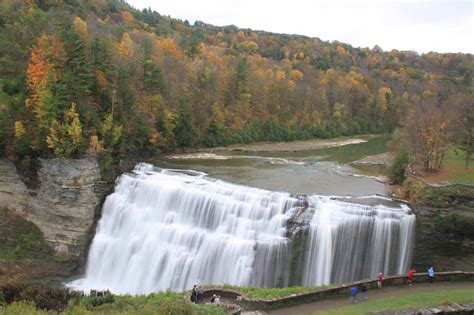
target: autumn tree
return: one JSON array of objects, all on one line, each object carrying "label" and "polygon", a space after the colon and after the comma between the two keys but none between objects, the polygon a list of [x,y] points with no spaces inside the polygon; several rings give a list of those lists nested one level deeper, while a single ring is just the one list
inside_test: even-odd
[{"label": "autumn tree", "polygon": [[79,115],[76,110],[76,105],[72,103],[70,109],[65,113],[64,122],[53,121],[53,122],[46,140],[48,147],[53,151],[55,155],[67,158],[68,157],[82,153],[83,153],[84,146],[82,125],[79,118]]},{"label": "autumn tree", "polygon": [[446,149],[453,143],[453,112],[449,110],[449,104],[441,101],[429,94],[427,94],[413,109],[409,115],[403,130],[403,136],[404,140],[408,145],[409,150],[415,161],[420,162],[426,172],[440,170]]}]

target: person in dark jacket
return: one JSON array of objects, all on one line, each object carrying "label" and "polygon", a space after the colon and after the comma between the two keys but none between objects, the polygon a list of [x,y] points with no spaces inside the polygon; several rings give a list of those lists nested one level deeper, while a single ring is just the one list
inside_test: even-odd
[{"label": "person in dark jacket", "polygon": [[197,287],[198,286],[194,285],[192,291],[190,299],[192,303],[196,303],[198,302],[197,299]]},{"label": "person in dark jacket", "polygon": [[364,284],[360,284],[359,288],[359,292],[361,292],[360,302],[361,301],[366,301],[367,299],[367,288]]}]

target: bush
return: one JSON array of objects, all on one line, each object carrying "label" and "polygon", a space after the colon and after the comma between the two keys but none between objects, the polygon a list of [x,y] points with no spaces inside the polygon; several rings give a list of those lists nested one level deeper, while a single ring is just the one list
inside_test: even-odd
[{"label": "bush", "polygon": [[403,183],[406,178],[405,176],[405,172],[409,162],[409,158],[408,151],[403,145],[397,152],[393,163],[389,169],[389,176],[392,181],[396,184],[400,184]]}]

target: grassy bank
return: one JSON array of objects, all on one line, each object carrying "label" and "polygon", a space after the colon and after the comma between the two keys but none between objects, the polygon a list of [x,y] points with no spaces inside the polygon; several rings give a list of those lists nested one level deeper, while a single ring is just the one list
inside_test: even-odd
[{"label": "grassy bank", "polygon": [[317,291],[317,290],[332,287],[330,286],[317,286],[308,287],[298,286],[279,288],[266,288],[246,287],[242,287],[227,285],[222,286],[212,286],[212,288],[222,288],[237,291],[243,293],[247,298],[254,299],[259,299],[270,300],[295,295]]},{"label": "grassy bank", "polygon": [[451,302],[460,304],[472,302],[474,301],[474,292],[470,289],[457,289],[455,290],[445,290],[428,292],[410,293],[400,296],[394,296],[361,303],[354,305],[350,305],[343,307],[336,308],[332,310],[318,312],[312,313],[315,315],[329,314],[340,315],[348,314],[346,315],[366,314],[368,313],[407,308],[420,308],[441,305],[448,302]]},{"label": "grassy bank", "polygon": [[470,159],[469,165],[469,169],[465,170],[465,152],[461,150],[457,149],[451,149],[446,151],[445,155],[441,169],[437,173],[428,175],[423,177],[427,182],[432,183],[460,184],[474,185],[474,157]]}]

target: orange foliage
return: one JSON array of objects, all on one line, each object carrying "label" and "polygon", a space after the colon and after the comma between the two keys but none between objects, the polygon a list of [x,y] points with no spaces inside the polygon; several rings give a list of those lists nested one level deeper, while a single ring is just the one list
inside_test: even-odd
[{"label": "orange foliage", "polygon": [[121,14],[122,19],[125,23],[130,24],[132,24],[134,20],[134,19],[130,12],[126,11],[122,11]]}]

